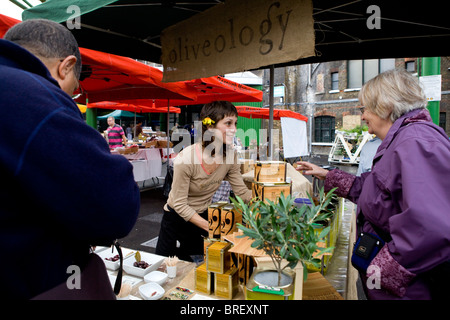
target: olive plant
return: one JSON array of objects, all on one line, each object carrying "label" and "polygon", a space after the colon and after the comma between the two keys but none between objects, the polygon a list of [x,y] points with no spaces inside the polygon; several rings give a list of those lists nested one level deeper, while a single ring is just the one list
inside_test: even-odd
[{"label": "olive plant", "polygon": [[[244,225],[238,223],[238,228],[243,231],[242,237],[248,237],[254,240],[251,247],[263,250],[271,259],[278,273],[278,284],[280,285],[282,271],[287,267],[294,269],[299,261],[304,265],[304,280],[307,276],[306,261],[320,268],[320,259],[312,257],[315,252],[319,255],[326,252],[330,252],[333,248],[322,248],[318,246],[318,242],[324,239],[330,231],[330,226],[326,227],[320,232],[316,232],[314,226],[327,220],[334,212],[328,207],[334,196],[335,188],[326,194],[322,188],[319,194],[318,204],[316,205],[308,193],[312,206],[305,205],[299,208],[294,205],[294,198],[290,195],[286,196],[282,193],[277,202],[256,200],[252,201],[247,205],[238,197],[231,199],[236,208],[242,212]],[[288,260],[288,264],[282,266],[282,259]]]}]

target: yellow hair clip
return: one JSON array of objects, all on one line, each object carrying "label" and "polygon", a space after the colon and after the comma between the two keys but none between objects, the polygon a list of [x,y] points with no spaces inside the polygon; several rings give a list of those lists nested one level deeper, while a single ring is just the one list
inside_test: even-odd
[{"label": "yellow hair clip", "polygon": [[211,119],[212,118],[207,117],[205,118],[204,118],[202,122],[204,126],[205,125],[211,125],[215,123],[216,122]]}]

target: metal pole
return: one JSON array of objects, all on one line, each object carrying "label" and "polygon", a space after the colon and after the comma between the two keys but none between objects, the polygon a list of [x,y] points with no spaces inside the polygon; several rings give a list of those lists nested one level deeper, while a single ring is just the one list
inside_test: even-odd
[{"label": "metal pole", "polygon": [[274,65],[270,66],[270,74],[269,95],[269,130],[268,135],[269,139],[268,148],[268,156],[269,160],[273,160],[273,131],[274,101]]},{"label": "metal pole", "polygon": [[[421,73],[422,76],[437,75],[441,74],[440,70],[441,62],[441,57],[423,57],[422,60]],[[430,113],[432,120],[434,124],[439,125],[440,105],[440,101],[429,101],[427,107]]]},{"label": "metal pole", "polygon": [[[87,124],[95,129],[97,129],[97,108],[87,108],[86,111],[86,122]],[[86,107],[88,104],[88,98],[86,98]]]},{"label": "metal pole", "polygon": [[171,140],[170,138],[169,121],[170,102],[170,99],[168,99],[167,114],[167,169],[169,165],[169,158],[170,140]]},{"label": "metal pole", "polygon": [[136,139],[136,118],[135,116],[134,123],[134,129],[133,142],[134,140],[138,141],[138,139]]}]

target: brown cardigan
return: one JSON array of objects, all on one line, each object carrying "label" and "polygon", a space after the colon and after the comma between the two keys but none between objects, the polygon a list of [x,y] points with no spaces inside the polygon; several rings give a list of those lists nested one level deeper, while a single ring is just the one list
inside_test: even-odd
[{"label": "brown cardigan", "polygon": [[223,159],[223,163],[213,172],[209,174],[203,169],[198,153],[201,148],[200,144],[193,144],[180,152],[174,161],[174,171],[172,187],[164,210],[168,210],[167,205],[176,211],[185,221],[189,221],[195,213],[201,213],[207,209],[211,202],[212,197],[219,187],[222,181],[226,180],[230,182],[233,192],[240,197],[246,202],[250,201],[253,193],[248,189],[243,180],[240,170],[240,166],[237,162],[237,154],[228,155],[227,158],[231,158],[231,163],[227,164],[226,158]]}]

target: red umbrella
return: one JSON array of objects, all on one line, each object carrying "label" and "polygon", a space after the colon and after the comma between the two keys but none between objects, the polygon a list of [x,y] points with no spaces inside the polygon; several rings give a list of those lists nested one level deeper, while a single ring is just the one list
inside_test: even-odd
[{"label": "red umbrella", "polygon": [[184,83],[162,83],[162,72],[158,69],[129,58],[101,52],[84,48],[80,48],[82,58],[83,66],[80,83],[82,95],[76,100],[80,102],[89,101],[87,103],[103,101],[119,101],[127,99],[161,99],[167,106],[167,99],[173,99],[189,101],[196,98],[195,92],[190,92]]},{"label": "red umbrella", "polygon": [[4,35],[7,31],[9,28],[22,21],[3,15],[4,14],[0,14],[0,37],[4,38],[3,37]]},{"label": "red umbrella", "polygon": [[[270,112],[269,108],[262,108],[247,106],[236,106],[239,116],[250,118],[256,118],[269,119],[269,112]],[[274,113],[273,120],[280,120],[281,117],[286,117],[295,118],[307,122],[308,118],[296,112],[290,110],[282,109],[273,109]]]},{"label": "red umbrella", "polygon": [[126,103],[121,102],[107,101],[100,101],[102,102],[88,103],[87,106],[89,108],[114,109],[115,110],[123,110],[142,113],[168,113],[166,112],[175,113],[180,113],[182,109],[175,107],[169,107],[169,111],[167,107],[151,107],[145,106]]},{"label": "red umbrella", "polygon": [[[167,99],[175,99],[183,101],[191,101],[196,98],[195,92],[191,91],[184,82],[174,83],[162,83],[162,72],[158,69],[129,58],[84,48],[80,48],[82,60],[82,71],[80,84],[81,88],[78,92],[82,95],[75,100],[80,103],[88,103],[92,102],[131,99],[146,99],[151,98],[164,100],[167,107]],[[3,37],[7,30],[22,21],[0,14],[0,36]]]},{"label": "red umbrella", "polygon": [[[213,77],[190,80],[182,82],[172,82],[172,84],[177,84],[184,83],[187,87],[189,94],[196,95],[196,99],[190,101],[184,100],[170,99],[170,105],[173,106],[203,104],[218,100],[224,100],[232,102],[261,102],[263,97],[263,91],[244,85],[238,83],[220,76],[213,76]],[[168,102],[158,99],[155,102],[157,106],[162,106]]]}]

